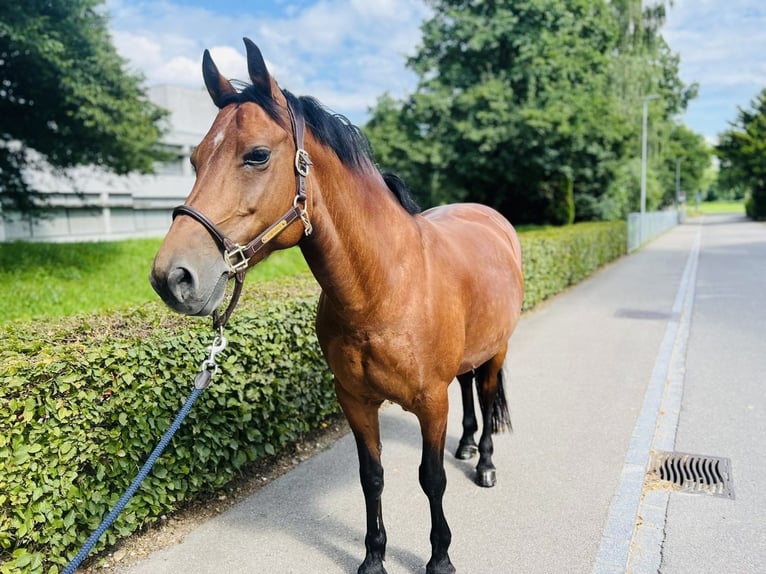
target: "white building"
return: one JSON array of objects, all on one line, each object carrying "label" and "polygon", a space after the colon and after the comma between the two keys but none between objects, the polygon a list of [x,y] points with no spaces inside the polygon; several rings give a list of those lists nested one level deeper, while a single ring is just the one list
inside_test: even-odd
[{"label": "white building", "polygon": [[194,178],[189,158],[195,146],[201,141],[215,117],[216,109],[205,90],[166,85],[149,88],[148,95],[153,102],[170,111],[168,131],[162,142],[168,149],[177,153],[177,160],[156,166],[156,175],[140,175],[118,176],[89,166],[74,169],[66,178],[49,171],[38,171],[28,175],[33,187],[47,195],[49,206],[44,219],[35,221],[13,214],[7,214],[9,222],[0,217],[0,241],[28,240],[61,242],[68,241],[115,240],[131,237],[162,236],[170,226],[172,209],[183,202],[193,186]]}]

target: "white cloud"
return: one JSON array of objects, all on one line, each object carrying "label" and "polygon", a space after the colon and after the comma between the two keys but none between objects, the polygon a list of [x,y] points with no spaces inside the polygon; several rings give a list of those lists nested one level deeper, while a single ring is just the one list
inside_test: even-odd
[{"label": "white cloud", "polygon": [[[384,91],[400,97],[415,88],[415,75],[405,68],[405,56],[413,54],[420,40],[419,26],[429,10],[421,0],[316,0],[306,7],[278,0],[270,4],[284,7],[270,11],[260,3],[251,12],[228,16],[222,7],[220,12],[176,4],[184,0],[107,0],[112,32],[119,52],[130,61],[133,68],[144,72],[149,84],[174,83],[201,88],[201,59],[203,50],[208,47],[224,76],[247,80],[243,35],[252,38],[260,47],[269,68],[281,85],[297,94],[311,94],[331,108],[360,124],[367,118],[367,110]],[[684,119],[691,128],[710,138],[723,131],[736,116],[736,106],[745,106],[766,84],[766,3],[762,0],[675,0],[663,32],[673,51],[681,54],[681,74],[683,81],[700,83],[700,97],[691,104]]]},{"label": "white cloud", "polygon": [[199,85],[200,66],[199,63],[185,57],[176,56],[172,58],[166,63],[154,68],[154,75],[162,78],[162,82],[168,84],[194,86]]},{"label": "white cloud", "polygon": [[215,46],[209,49],[211,56],[222,75],[228,78],[243,77],[243,73],[247,68],[247,61],[245,56],[240,52],[230,46]]},{"label": "white cloud", "polygon": [[729,128],[728,123],[736,118],[737,106],[747,107],[751,99],[766,86],[766,60],[762,57],[766,52],[766,6],[762,0],[676,0],[669,12],[667,24],[663,33],[672,50],[681,56],[680,70],[682,79],[687,83],[696,82],[700,83],[700,97],[691,103],[684,120],[693,129],[712,139],[719,133]]},{"label": "white cloud", "polygon": [[259,45],[270,71],[282,86],[298,94],[311,94],[336,111],[349,116],[354,122],[361,123],[378,96],[387,90],[400,96],[414,87],[415,75],[406,70],[404,56],[413,52],[420,38],[419,25],[427,11],[420,0],[319,0],[304,9],[283,11],[283,16],[262,17],[245,14],[236,17],[203,9],[177,5],[171,0],[147,1],[108,0],[107,5],[111,18],[111,29],[118,51],[146,76],[148,84],[174,83],[196,87],[202,85],[201,60],[203,49],[209,48],[216,64],[227,78],[247,79],[245,52],[241,37],[248,36]]},{"label": "white cloud", "polygon": [[112,30],[112,34],[113,42],[119,53],[129,60],[133,69],[145,73],[153,67],[162,57],[162,47],[155,41],[146,36],[123,30]]}]

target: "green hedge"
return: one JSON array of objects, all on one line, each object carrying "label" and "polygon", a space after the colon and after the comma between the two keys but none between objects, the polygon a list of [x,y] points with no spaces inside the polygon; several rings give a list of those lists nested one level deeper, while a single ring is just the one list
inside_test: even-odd
[{"label": "green hedge", "polygon": [[[167,428],[192,388],[193,376],[204,358],[212,335],[209,320],[181,318],[156,304],[124,314],[74,319],[55,326],[11,325],[0,332],[0,414],[0,572],[56,572],[65,565],[116,502]],[[251,288],[226,332],[230,345],[219,358],[222,372],[200,398],[153,471],[112,528],[103,536],[99,549],[156,520],[196,494],[222,487],[247,463],[269,455],[320,425],[338,411],[331,376],[321,356],[313,328],[318,289],[311,280],[294,282],[281,289]]]},{"label": "green hedge", "polygon": [[745,211],[747,216],[756,221],[762,220],[766,220],[766,186],[753,190],[748,193],[745,199]]},{"label": "green hedge", "polygon": [[605,264],[625,254],[627,246],[627,224],[623,221],[613,222],[583,223],[570,226],[523,232],[519,234],[522,246],[525,282],[524,310],[528,310],[545,299],[577,283]]},{"label": "green hedge", "polygon": [[[203,358],[212,334],[208,320],[184,318],[172,313],[157,303],[122,313],[68,319],[52,325],[17,322],[0,330],[0,572],[58,572],[112,508],[169,425],[191,389],[191,381]],[[248,463],[274,453],[338,413],[331,377],[317,345],[313,326],[318,289],[311,278],[280,281],[281,287],[248,285],[246,296],[227,330],[230,346],[220,358],[222,372],[200,398],[148,479],[98,546],[98,550],[154,521],[196,495],[220,488]],[[521,233],[526,287],[525,309],[585,277],[600,266],[625,252],[625,222],[576,225]]]}]

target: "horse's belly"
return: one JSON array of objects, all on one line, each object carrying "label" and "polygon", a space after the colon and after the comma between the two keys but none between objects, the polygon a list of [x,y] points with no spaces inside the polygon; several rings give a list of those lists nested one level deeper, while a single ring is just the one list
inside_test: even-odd
[{"label": "horse's belly", "polygon": [[494,285],[493,289],[474,296],[466,306],[464,320],[465,328],[464,351],[458,374],[466,372],[479,366],[493,357],[500,351],[505,348],[520,317],[521,307],[520,285],[508,274],[503,275],[503,271],[499,271],[494,276],[492,271],[481,281],[485,285]]},{"label": "horse's belly", "polygon": [[480,328],[476,326],[467,325],[467,329],[466,342],[464,352],[460,365],[456,374],[462,374],[478,367],[492,358],[505,348],[507,344],[513,329],[513,324],[509,321],[507,325],[495,325],[490,328]]},{"label": "horse's belly", "polygon": [[[374,401],[390,400],[410,410],[421,397],[423,390],[438,381],[448,384],[454,376],[460,358],[452,351],[445,350],[437,341],[425,348],[414,329],[381,329],[336,337],[325,342],[328,363],[336,378],[337,384],[341,385],[348,393]],[[454,337],[444,333],[450,340]]]}]

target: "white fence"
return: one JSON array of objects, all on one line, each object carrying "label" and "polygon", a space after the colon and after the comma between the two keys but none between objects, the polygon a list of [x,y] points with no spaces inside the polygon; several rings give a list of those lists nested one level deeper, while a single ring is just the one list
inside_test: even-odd
[{"label": "white fence", "polygon": [[649,241],[680,223],[682,220],[682,212],[675,210],[667,211],[647,212],[642,217],[640,213],[630,213],[627,220],[628,228],[627,232],[628,238],[628,244],[627,248],[629,253],[633,251]]},{"label": "white fence", "polygon": [[171,224],[172,208],[183,203],[194,182],[194,177],[161,175],[157,176],[137,176],[122,178],[115,178],[106,185],[101,186],[101,191],[93,189],[97,185],[89,184],[90,189],[78,193],[70,190],[46,193],[47,205],[42,218],[33,220],[15,213],[4,213],[5,217],[0,217],[0,242],[20,240],[31,241],[60,242],[115,240],[138,237],[163,236]]},{"label": "white fence", "polygon": [[[107,185],[94,183],[99,178],[93,178],[87,191],[78,193],[68,190],[62,193],[48,192],[49,208],[45,212],[45,218],[34,221],[18,215],[5,213],[6,218],[0,217],[0,242],[18,240],[60,242],[105,240],[116,240],[137,237],[163,236],[170,227],[172,208],[183,203],[194,183],[194,177],[189,175],[159,175],[155,176],[136,176],[111,179]],[[628,217],[628,253],[639,247],[682,221],[682,212],[672,210],[646,213],[642,219],[640,213],[631,213]],[[93,187],[110,188],[106,191],[96,191]]]},{"label": "white fence", "polygon": [[157,166],[159,175],[149,176],[132,175],[117,176],[89,166],[71,169],[67,177],[60,176],[58,169],[37,167],[24,175],[31,187],[45,195],[48,200],[44,218],[36,221],[13,213],[0,214],[0,242],[18,240],[59,242],[72,241],[114,240],[132,237],[163,236],[170,224],[172,208],[182,203],[191,190],[195,180],[189,161],[191,151],[205,135],[217,112],[206,90],[164,85],[149,88],[149,97],[155,103],[171,111],[163,141],[168,150],[177,152],[175,160]]}]

